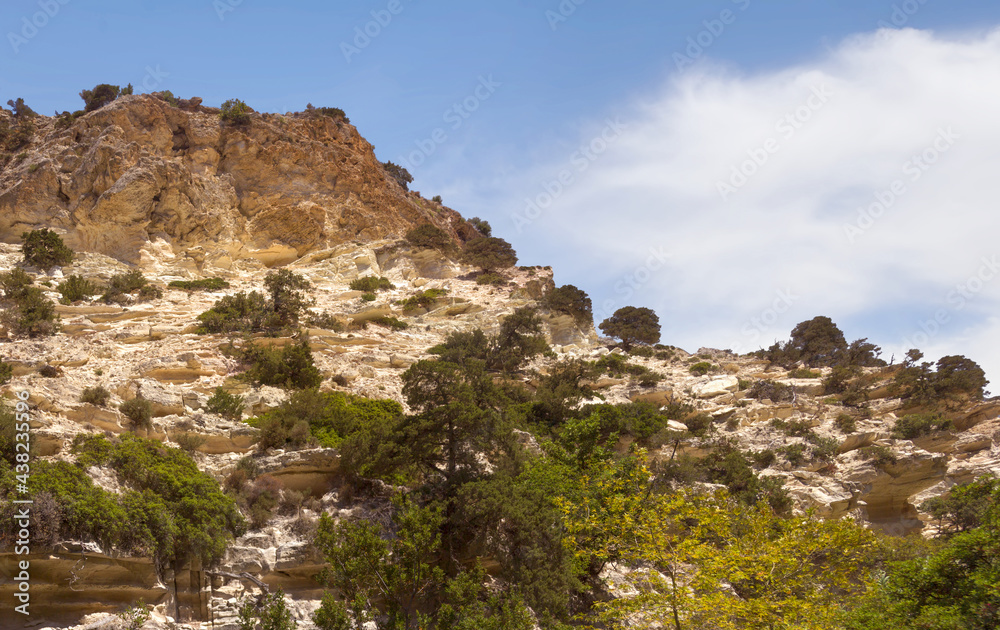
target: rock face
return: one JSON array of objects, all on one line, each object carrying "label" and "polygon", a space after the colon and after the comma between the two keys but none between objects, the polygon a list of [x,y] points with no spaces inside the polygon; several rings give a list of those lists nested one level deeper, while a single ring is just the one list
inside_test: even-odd
[{"label": "rock face", "polygon": [[180,109],[151,95],[127,96],[76,120],[69,128],[60,129],[53,118],[38,117],[38,130],[24,160],[11,162],[0,175],[0,240],[17,243],[23,231],[47,226],[64,233],[67,244],[75,250],[99,252],[122,261],[137,263],[145,256],[160,260],[183,256],[198,268],[208,260],[221,267],[234,259],[253,257],[269,266],[290,262],[313,250],[353,241],[368,241],[400,235],[415,225],[431,222],[453,233],[469,229],[459,215],[405,191],[383,170],[371,147],[351,125],[326,116],[257,114],[247,128],[222,124],[215,110],[199,107]]}]

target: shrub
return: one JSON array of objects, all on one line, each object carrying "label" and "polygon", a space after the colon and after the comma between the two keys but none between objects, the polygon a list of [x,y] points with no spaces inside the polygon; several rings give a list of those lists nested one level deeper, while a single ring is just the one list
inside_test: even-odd
[{"label": "shrub", "polygon": [[361,300],[365,302],[373,302],[377,300],[377,295],[374,293],[365,293],[360,296]]},{"label": "shrub", "polygon": [[442,204],[443,200],[443,198],[439,195],[435,195],[432,199],[433,202],[438,204]]},{"label": "shrub", "polygon": [[949,430],[953,426],[951,421],[943,418],[936,414],[921,413],[923,414],[910,414],[896,420],[892,429],[891,435],[897,439],[905,439],[910,440],[939,431]]},{"label": "shrub", "polygon": [[468,223],[472,225],[483,237],[490,237],[492,234],[492,228],[488,222],[477,217],[472,217],[474,218],[468,219]]},{"label": "shrub", "polygon": [[835,458],[839,452],[840,442],[833,438],[820,437],[812,434],[808,439],[812,445],[811,454],[812,458],[819,461],[829,461]]},{"label": "shrub", "polygon": [[141,600],[131,605],[123,612],[118,615],[124,625],[126,630],[140,630],[149,619],[151,615],[151,607]]},{"label": "shrub", "polygon": [[495,237],[483,237],[467,242],[462,255],[463,261],[481,269],[487,273],[512,267],[517,264],[517,256],[512,246],[505,240]]},{"label": "shrub", "polygon": [[701,376],[708,374],[709,372],[717,370],[719,368],[709,362],[697,362],[689,368],[689,372],[694,375]]},{"label": "shrub", "polygon": [[476,281],[477,285],[484,286],[492,286],[497,287],[506,285],[509,282],[506,278],[499,274],[495,273],[482,273],[476,277]]},{"label": "shrub", "polygon": [[[237,630],[294,630],[297,626],[290,611],[285,603],[283,591],[279,588],[277,592],[264,594],[257,600],[249,598],[241,602],[238,613]],[[336,630],[347,630],[350,626],[333,629]]]},{"label": "shrub", "polygon": [[860,452],[866,460],[872,462],[876,468],[883,469],[889,465],[894,465],[898,463],[898,459],[888,447],[881,445],[871,445],[860,449]]},{"label": "shrub", "polygon": [[404,313],[412,312],[420,308],[428,308],[434,305],[438,299],[447,294],[447,290],[443,289],[430,289],[417,293],[401,302]]},{"label": "shrub", "polygon": [[3,296],[5,300],[17,301],[25,297],[29,287],[31,287],[34,281],[33,277],[20,268],[14,268],[12,271],[0,274],[0,286],[4,292]]},{"label": "shrub", "polygon": [[33,338],[55,334],[59,328],[59,318],[55,311],[55,306],[45,295],[41,289],[34,287],[29,287],[15,303],[14,308],[8,310],[3,313],[3,319],[15,335]]},{"label": "shrub", "polygon": [[388,176],[399,184],[404,191],[409,191],[408,185],[413,181],[413,177],[405,168],[390,161],[382,163],[382,165],[384,170]]},{"label": "shrub", "polygon": [[270,306],[280,325],[289,326],[297,325],[299,319],[309,303],[302,291],[310,289],[311,285],[306,278],[287,269],[282,269],[275,272],[268,273],[265,277],[264,284],[270,296]]},{"label": "shrub", "polygon": [[416,247],[435,249],[446,253],[450,251],[454,248],[454,242],[447,232],[429,223],[415,227],[406,233],[405,238],[407,242]]},{"label": "shrub", "polygon": [[841,432],[847,434],[854,433],[857,429],[857,424],[855,419],[852,415],[845,413],[841,413],[836,417],[835,422],[836,425]]},{"label": "shrub", "polygon": [[107,84],[99,84],[90,90],[83,90],[79,95],[85,103],[85,112],[92,112],[112,102],[121,96],[133,94],[133,86],[130,84],[123,88],[117,85]]},{"label": "shrub", "polygon": [[758,400],[768,399],[775,403],[780,402],[788,402],[794,400],[795,394],[794,389],[792,386],[769,380],[759,380],[754,382],[747,395],[750,398]]},{"label": "shrub", "polygon": [[248,366],[245,374],[246,378],[255,384],[297,389],[316,387],[323,381],[319,371],[315,366],[307,338],[302,338],[297,343],[278,349],[249,344],[240,353],[240,360]]},{"label": "shrub", "polygon": [[127,295],[147,289],[146,295],[154,295],[157,293],[163,294],[157,289],[151,294],[147,288],[149,285],[148,281],[139,269],[134,269],[127,272],[113,275],[110,279],[101,300],[107,303],[124,303],[128,301]]},{"label": "shrub", "polygon": [[550,291],[545,297],[543,301],[544,306],[552,310],[570,315],[581,326],[589,326],[593,324],[592,302],[588,295],[582,290],[572,285],[565,285]]},{"label": "shrub", "polygon": [[64,243],[62,239],[56,232],[45,228],[22,233],[22,253],[25,264],[36,266],[44,270],[57,266],[65,266],[72,262],[74,254]]},{"label": "shrub", "polygon": [[11,364],[1,361],[0,362],[0,385],[6,384],[10,381],[12,377],[13,367]]},{"label": "shrub", "polygon": [[806,458],[806,446],[801,443],[794,443],[780,448],[779,451],[792,466],[798,466],[805,462]]},{"label": "shrub", "polygon": [[84,389],[80,397],[80,402],[94,405],[100,407],[105,407],[111,396],[110,392],[102,386],[96,386],[94,387],[89,387]]},{"label": "shrub", "polygon": [[206,410],[210,413],[214,413],[230,420],[237,421],[242,419],[244,404],[241,397],[229,393],[222,387],[217,387],[214,392],[213,396],[208,399],[206,406]]},{"label": "shrub", "polygon": [[7,105],[11,108],[14,119],[31,118],[36,117],[38,114],[31,108],[25,104],[24,99],[20,97],[15,100],[12,99],[7,101]]},{"label": "shrub", "polygon": [[394,317],[385,316],[381,316],[369,320],[371,324],[382,326],[395,330],[404,330],[410,327],[406,323]]},{"label": "shrub", "polygon": [[926,501],[919,506],[921,510],[929,512],[938,522],[941,529],[948,535],[972,530],[980,526],[990,510],[1000,504],[1000,482],[993,474],[986,474],[969,483],[953,486],[946,495],[935,497]]},{"label": "shrub", "polygon": [[628,351],[634,343],[656,344],[660,339],[660,326],[658,316],[649,308],[627,306],[617,310],[610,318],[603,321],[599,327],[604,334],[621,340],[623,348]]},{"label": "shrub", "polygon": [[121,404],[118,409],[131,421],[133,429],[144,429],[148,430],[152,428],[152,405],[150,401],[139,395],[134,398]]},{"label": "shrub", "polygon": [[80,276],[72,275],[56,287],[62,296],[62,303],[67,304],[86,299],[100,292],[96,285]]},{"label": "shrub", "polygon": [[194,452],[206,443],[207,439],[203,436],[192,433],[182,433],[175,436],[174,439],[180,449],[189,454]]},{"label": "shrub", "polygon": [[812,430],[808,422],[804,420],[793,420],[785,421],[778,418],[773,418],[770,422],[771,427],[780,430],[787,436],[796,437],[808,437],[814,435]]},{"label": "shrub", "polygon": [[161,289],[153,285],[148,284],[139,289],[138,295],[140,300],[148,300],[159,299],[163,297],[163,293]]},{"label": "shrub", "polygon": [[238,99],[231,99],[224,102],[221,107],[219,117],[224,123],[236,126],[245,126],[251,124],[251,117],[250,115],[253,110],[244,102]]},{"label": "shrub", "polygon": [[186,281],[171,281],[167,287],[191,291],[217,291],[229,288],[230,284],[221,278],[215,277]]},{"label": "shrub", "polygon": [[773,449],[766,449],[761,451],[750,451],[748,454],[756,467],[763,469],[772,466],[777,460],[777,455]]},{"label": "shrub", "polygon": [[362,291],[366,293],[373,293],[377,291],[383,291],[395,289],[395,287],[386,277],[366,276],[351,281],[349,288],[353,291]]},{"label": "shrub", "polygon": [[261,293],[254,291],[249,293],[243,292],[223,297],[216,302],[211,309],[199,315],[198,319],[201,323],[200,332],[205,333],[255,332],[262,331],[277,325],[276,319],[272,317],[272,311],[266,299]]},{"label": "shrub", "polygon": [[55,378],[61,375],[61,370],[57,367],[50,364],[46,364],[39,368],[38,372],[42,377],[47,378]]},{"label": "shrub", "polygon": [[788,374],[788,378],[799,379],[815,379],[821,377],[821,372],[810,370],[806,368],[792,369]]},{"label": "shrub", "polygon": [[335,107],[314,107],[310,102],[306,107],[306,113],[307,113],[313,116],[326,116],[345,123],[350,123],[350,121],[343,109]]}]

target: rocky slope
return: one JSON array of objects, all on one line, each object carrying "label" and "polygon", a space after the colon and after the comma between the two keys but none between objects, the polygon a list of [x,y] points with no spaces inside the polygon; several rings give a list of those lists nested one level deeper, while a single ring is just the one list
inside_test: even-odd
[{"label": "rocky slope", "polygon": [[[11,270],[21,259],[17,235],[28,228],[55,227],[79,253],[72,265],[39,274],[36,283],[55,301],[54,285],[71,273],[102,281],[135,265],[165,290],[163,298],[119,307],[95,302],[58,307],[64,328],[57,336],[0,343],[0,358],[14,365],[14,377],[2,392],[30,391],[32,433],[42,458],[68,458],[67,445],[80,432],[127,432],[128,423],[116,408],[139,391],[155,405],[151,436],[173,445],[181,435],[195,434],[203,439],[195,454],[199,467],[222,481],[253,446],[255,429],[204,411],[207,399],[220,384],[244,395],[250,411],[257,414],[279,404],[288,394],[276,388],[250,389],[234,378],[238,366],[220,350],[224,337],[194,334],[196,317],[225,293],[260,288],[270,265],[281,264],[311,280],[312,309],[360,322],[390,314],[410,324],[401,332],[373,325],[353,333],[311,328],[308,339],[326,388],[403,402],[399,374],[454,330],[495,329],[502,317],[523,305],[534,305],[553,285],[550,268],[513,269],[509,287],[480,286],[466,276],[471,270],[433,250],[415,249],[394,237],[414,224],[431,221],[452,231],[466,229],[459,215],[405,192],[385,176],[367,144],[352,127],[331,120],[261,115],[247,132],[222,128],[208,108],[178,109],[150,96],[125,97],[61,130],[45,119],[26,157],[0,174],[0,234],[12,244],[0,244],[0,271]],[[628,359],[664,375],[656,387],[640,387],[634,380],[605,378],[590,385],[606,401],[688,402],[713,418],[713,433],[759,451],[804,442],[788,435],[772,420],[797,421],[840,443],[831,459],[791,464],[780,456],[763,474],[783,477],[798,510],[814,509],[828,519],[850,515],[897,534],[929,529],[919,502],[988,471],[1000,473],[1000,403],[989,401],[952,414],[956,429],[909,441],[890,437],[902,404],[879,389],[873,393],[870,417],[858,418],[856,430],[844,433],[835,421],[847,409],[822,394],[819,378],[796,379],[755,359],[708,348],[689,354],[676,348],[669,356]],[[234,542],[222,566],[210,571],[196,564],[158,578],[149,560],[116,556],[92,544],[67,541],[57,549],[33,555],[33,624],[56,627],[97,627],[125,605],[141,598],[155,605],[153,627],[233,628],[237,597],[256,591],[255,580],[286,590],[302,628],[321,594],[312,578],[321,565],[308,543],[309,523],[318,513],[365,509],[344,500],[339,483],[339,453],[333,449],[267,452],[260,465],[291,490],[309,490],[316,499],[296,514],[283,515]],[[533,367],[543,372],[555,361],[571,358],[596,359],[611,351],[591,330],[579,330],[569,316],[546,313],[546,332],[558,357],[537,360]],[[744,384],[760,378],[794,385],[798,394],[790,404],[749,399]],[[398,287],[367,303],[347,287],[352,279],[373,274],[387,277]],[[169,280],[224,277],[232,287],[218,294],[165,289]],[[448,289],[447,295],[429,308],[404,314],[394,302],[428,288]],[[15,555],[0,552],[0,601],[13,601]],[[114,395],[107,409],[77,402],[84,387],[105,385]],[[874,444],[886,446],[897,460],[879,467],[859,450]],[[691,438],[679,447],[694,456],[704,452],[706,440]],[[691,365],[705,360],[716,367],[708,375],[692,375]],[[94,481],[115,490],[111,476],[92,468]],[[45,364],[59,368],[55,377],[39,373]],[[0,628],[23,626],[5,616]],[[667,448],[650,457],[669,458]]]}]

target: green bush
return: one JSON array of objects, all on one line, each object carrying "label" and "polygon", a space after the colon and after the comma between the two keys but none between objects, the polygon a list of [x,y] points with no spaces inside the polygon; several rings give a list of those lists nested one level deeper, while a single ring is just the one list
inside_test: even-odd
[{"label": "green bush", "polygon": [[697,376],[704,376],[710,372],[718,370],[718,366],[714,365],[709,362],[697,362],[688,369],[690,373]]},{"label": "green bush", "polygon": [[11,364],[1,361],[0,362],[0,385],[6,384],[10,381],[12,377],[13,367]]},{"label": "green bush", "polygon": [[812,446],[810,456],[815,460],[824,462],[832,460],[839,454],[840,442],[833,438],[820,437],[813,434],[807,438]]},{"label": "green bush", "polygon": [[389,177],[400,185],[405,192],[409,190],[408,186],[413,181],[413,177],[405,168],[390,161],[382,163],[382,165],[384,170]]},{"label": "green bush", "polygon": [[296,343],[280,349],[261,346],[252,343],[243,348],[239,354],[240,359],[248,367],[244,375],[250,381],[256,384],[295,389],[304,389],[318,386],[323,381],[319,371],[315,366],[307,338],[302,338]]},{"label": "green bush", "polygon": [[473,217],[467,221],[483,236],[489,238],[492,234],[492,228],[488,222],[477,217]]},{"label": "green bush", "polygon": [[343,109],[335,107],[314,107],[311,103],[306,105],[306,113],[312,116],[324,116],[329,117],[344,123],[350,123],[350,121]]},{"label": "green bush", "polygon": [[353,280],[348,287],[353,291],[361,291],[367,293],[373,293],[377,291],[383,291],[395,289],[395,286],[385,277],[367,276]]},{"label": "green bush", "polygon": [[395,330],[404,330],[410,327],[406,323],[394,317],[385,316],[381,316],[369,320],[370,323],[376,325],[389,328]]},{"label": "green bush", "polygon": [[80,397],[80,402],[102,407],[106,406],[111,396],[110,392],[102,386],[93,386],[84,389]]},{"label": "green bush", "polygon": [[63,242],[62,238],[55,232],[46,228],[22,233],[22,253],[25,264],[36,266],[44,270],[57,266],[65,266],[72,262],[74,254]]},{"label": "green bush", "polygon": [[127,303],[129,294],[140,292],[140,297],[145,289],[147,297],[162,296],[161,292],[150,285],[139,269],[133,269],[128,272],[112,275],[101,299],[107,303]]},{"label": "green bush", "polygon": [[222,297],[208,310],[198,316],[201,325],[199,329],[202,333],[220,333],[243,332],[249,333],[262,331],[277,326],[277,321],[265,297],[261,293],[254,291],[249,293],[243,292]]},{"label": "green bush", "polygon": [[795,437],[805,437],[812,436],[813,432],[808,421],[804,420],[793,420],[785,421],[778,418],[775,418],[770,421],[770,425],[774,428],[782,431],[786,436]]},{"label": "green bush", "polygon": [[206,406],[206,410],[210,413],[214,413],[234,421],[238,421],[242,419],[244,404],[241,397],[228,393],[223,387],[217,387],[214,392],[213,396],[208,399]]},{"label": "green bush", "polygon": [[207,291],[214,292],[229,288],[230,284],[226,281],[217,277],[186,281],[181,280],[177,281],[171,281],[167,287],[191,291]]},{"label": "green bush", "polygon": [[434,305],[438,299],[446,295],[448,290],[442,289],[430,289],[416,293],[400,303],[405,314],[421,308],[428,308]]},{"label": "green bush", "polygon": [[147,430],[152,428],[152,405],[150,401],[140,396],[136,397],[123,403],[119,407],[119,411],[131,421],[133,429],[143,429]]},{"label": "green bush", "polygon": [[427,223],[416,227],[406,233],[405,238],[407,242],[416,247],[434,249],[444,252],[450,252],[454,247],[454,242],[447,232],[431,224]]},{"label": "green bush", "polygon": [[62,296],[62,304],[69,304],[78,301],[84,300],[100,292],[96,285],[80,276],[72,275],[56,287]]},{"label": "green bush", "polygon": [[133,86],[130,84],[123,88],[117,85],[107,84],[99,84],[90,90],[84,90],[79,94],[81,98],[85,103],[85,112],[91,112],[101,108],[114,101],[121,96],[133,94]]},{"label": "green bush", "polygon": [[495,237],[481,237],[468,242],[463,249],[462,260],[467,263],[481,269],[487,273],[494,272],[501,269],[507,269],[517,264],[517,256],[512,246],[505,240]]},{"label": "green bush", "polygon": [[882,469],[889,465],[894,465],[898,463],[898,460],[894,453],[886,446],[876,444],[861,448],[860,452],[866,460],[872,462],[875,467]]},{"label": "green bush", "polygon": [[759,380],[754,382],[747,395],[750,398],[758,400],[768,399],[775,403],[782,402],[789,402],[794,400],[795,392],[792,386],[769,380]]},{"label": "green bush", "polygon": [[492,286],[497,287],[506,285],[508,282],[507,278],[497,273],[487,272],[478,275],[476,279],[477,285],[484,286]]},{"label": "green bush", "polygon": [[854,433],[857,429],[857,424],[856,420],[852,415],[845,413],[840,413],[835,420],[835,424],[841,432],[847,434]]},{"label": "green bush", "polygon": [[254,111],[244,102],[238,99],[231,99],[224,102],[221,107],[219,116],[223,123],[238,126],[245,126],[251,124],[251,118],[250,114]]},{"label": "green bush", "polygon": [[41,289],[34,287],[28,287],[16,301],[13,307],[3,312],[3,320],[11,331],[17,336],[24,336],[32,338],[53,335],[59,330],[59,318],[55,310],[55,306],[45,295]]},{"label": "green bush", "polygon": [[953,426],[952,421],[942,418],[936,414],[923,413],[921,414],[910,414],[896,420],[891,433],[894,438],[911,440],[938,431],[950,430]]},{"label": "green bush", "polygon": [[794,443],[780,448],[779,451],[792,466],[798,466],[805,462],[806,458],[806,448],[805,444],[799,443]]},{"label": "green bush", "polygon": [[580,289],[572,285],[566,285],[552,290],[545,296],[543,303],[546,308],[572,316],[579,326],[589,326],[593,324],[592,302],[588,295]]},{"label": "green bush", "polygon": [[180,449],[189,454],[194,452],[206,443],[207,439],[206,437],[192,433],[182,433],[175,435],[174,440]]},{"label": "green bush", "polygon": [[823,375],[818,371],[811,370],[806,368],[796,368],[788,372],[788,378],[799,379],[814,379],[819,378]]},{"label": "green bush", "polygon": [[660,339],[660,326],[658,317],[650,308],[626,306],[617,310],[611,317],[603,321],[599,326],[600,330],[608,336],[620,339],[624,350],[628,351],[635,343],[656,344]]},{"label": "green bush", "polygon": [[365,302],[373,302],[377,300],[377,295],[374,293],[365,293],[360,296],[361,300]]},{"label": "green bush", "polygon": [[23,299],[34,282],[34,278],[29,274],[20,268],[14,268],[12,271],[0,274],[0,286],[3,290],[3,297],[5,300],[16,301]]},{"label": "green bush", "polygon": [[442,204],[443,202],[443,198],[439,195],[434,195],[436,196],[432,197],[431,201],[438,204]]}]

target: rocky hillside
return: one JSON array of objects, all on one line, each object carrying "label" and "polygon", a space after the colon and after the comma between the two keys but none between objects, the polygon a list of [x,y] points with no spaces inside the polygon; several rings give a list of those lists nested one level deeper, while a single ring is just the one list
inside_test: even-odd
[{"label": "rocky hillside", "polygon": [[[114,276],[138,268],[163,294],[109,304],[94,298],[56,306],[62,327],[55,336],[18,337],[1,330],[0,359],[13,366],[12,379],[1,389],[7,399],[27,390],[33,440],[40,460],[76,461],[70,446],[77,435],[134,433],[189,450],[200,469],[223,484],[251,454],[260,473],[277,479],[288,505],[232,542],[216,567],[194,562],[158,573],[151,558],[119,554],[90,540],[68,540],[32,553],[32,624],[56,627],[95,627],[140,598],[155,607],[149,627],[235,628],[238,600],[263,585],[284,590],[300,627],[308,628],[323,592],[313,578],[324,565],[311,543],[319,513],[342,517],[384,509],[392,492],[383,481],[368,486],[363,497],[345,480],[339,448],[256,448],[260,428],[208,411],[208,401],[219,386],[244,400],[247,417],[263,415],[290,397],[288,389],[246,383],[227,334],[200,334],[198,316],[226,295],[262,289],[266,275],[277,265],[309,280],[310,314],[302,329],[322,379],[320,390],[396,401],[409,413],[401,374],[454,332],[497,331],[502,318],[525,306],[538,308],[551,352],[533,359],[517,381],[532,392],[560,366],[576,360],[623,366],[581,381],[588,395],[579,405],[642,402],[673,411],[670,439],[643,441],[653,465],[706,457],[723,442],[758,456],[755,475],[782,479],[797,513],[811,510],[826,519],[852,517],[895,535],[933,531],[935,525],[919,504],[987,472],[1000,473],[1000,401],[967,402],[946,411],[950,425],[905,439],[893,431],[901,417],[913,414],[889,387],[898,367],[862,369],[868,390],[867,404],[847,406],[821,384],[832,369],[790,371],[756,358],[707,348],[691,353],[664,345],[625,354],[568,315],[550,309],[544,298],[555,286],[550,268],[510,268],[501,286],[477,284],[475,269],[435,249],[415,247],[399,237],[415,225],[432,222],[460,240],[470,229],[458,214],[406,191],[386,175],[367,142],[350,125],[327,117],[258,115],[248,129],[227,128],[212,109],[188,102],[183,109],[148,95],[126,96],[59,129],[55,119],[40,119],[25,156],[6,165],[0,182],[0,272],[14,269],[21,263],[20,233],[50,226],[78,253],[71,264],[46,271],[28,266],[35,286],[56,303],[58,284],[73,274],[104,285]],[[17,556],[10,548],[0,551],[0,601],[14,601]],[[152,423],[138,431],[118,407],[138,397],[151,402]],[[371,299],[348,285],[366,276],[385,277],[394,285]],[[211,277],[228,281],[226,289],[199,291],[170,288],[169,282]],[[107,465],[86,469],[95,484],[111,493],[123,491]],[[104,405],[80,402],[85,389],[101,386],[111,393]],[[283,335],[261,339],[273,347],[290,346],[296,339]],[[518,432],[528,451],[537,453],[539,436]],[[402,302],[432,289],[431,298],[415,307]],[[22,620],[3,615],[0,628],[23,628]],[[624,453],[637,437],[624,435],[614,447]]]},{"label": "rocky hillside", "polygon": [[[191,269],[210,261],[213,266],[228,268],[236,259],[253,258],[269,265],[286,264],[314,250],[354,241],[366,242],[402,234],[416,225],[429,222],[449,231],[464,230],[461,216],[406,191],[384,171],[370,146],[348,122],[330,116],[253,114],[251,126],[221,124],[218,109],[205,107],[196,98],[176,106],[152,95],[129,95],[66,123],[56,117],[32,117],[35,133],[0,172],[0,240],[15,244],[24,230],[47,226],[64,233],[67,244],[76,250],[102,253],[124,262],[185,260]],[[11,124],[11,114],[4,110],[4,126]]]}]

